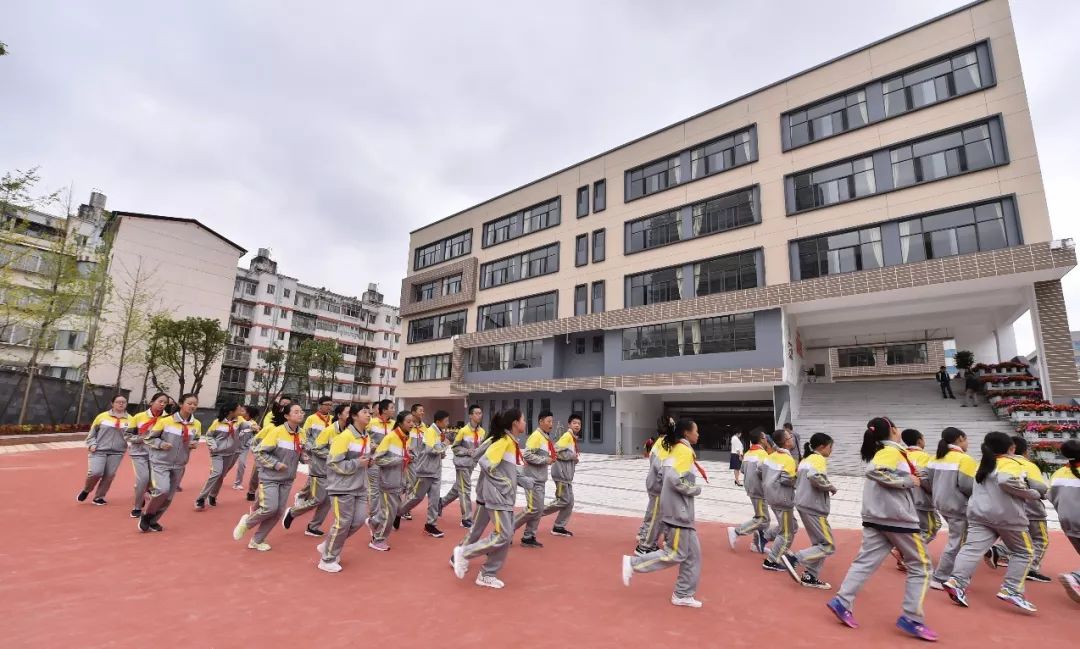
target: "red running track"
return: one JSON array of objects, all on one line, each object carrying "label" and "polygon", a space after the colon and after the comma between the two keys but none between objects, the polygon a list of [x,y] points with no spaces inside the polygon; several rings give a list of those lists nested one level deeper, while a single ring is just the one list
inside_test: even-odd
[{"label": "red running track", "polygon": [[[242,492],[225,488],[218,508],[195,513],[191,502],[209,471],[205,448],[200,448],[188,469],[182,492],[162,521],[166,532],[141,534],[130,517],[132,468],[125,460],[104,508],[74,502],[85,472],[85,452],[80,449],[0,455],[0,515],[5,523],[0,551],[0,599],[4,604],[2,631],[4,647],[260,647],[349,647],[376,642],[398,647],[478,647],[483,642],[583,647],[761,647],[763,643],[795,647],[900,646],[919,643],[895,631],[903,578],[888,562],[861,594],[855,611],[863,628],[853,631],[840,626],[823,605],[831,595],[798,587],[783,573],[764,573],[758,555],[730,551],[722,524],[700,524],[704,573],[698,596],[704,603],[702,610],[678,609],[668,603],[675,574],[672,570],[637,576],[629,590],[620,583],[620,555],[633,549],[637,520],[621,517],[575,515],[573,540],[549,536],[550,518],[543,522],[541,551],[513,547],[502,576],[508,587],[499,592],[474,586],[476,563],[465,581],[455,579],[447,562],[460,534],[455,511],[444,516],[445,539],[422,536],[422,520],[407,522],[391,538],[391,553],[368,550],[362,531],[345,547],[340,574],[317,571],[316,539],[303,535],[304,518],[290,532],[277,527],[268,538],[274,550],[260,554],[231,539],[231,530],[247,506]],[[1041,610],[1030,616],[994,598],[1001,576],[981,566],[970,594],[972,609],[957,608],[942,592],[929,592],[927,621],[951,647],[1022,646],[1071,646],[1080,627],[1080,609],[1057,584],[1029,584],[1029,597]],[[856,531],[837,531],[839,552],[827,562],[823,577],[837,586],[859,543]],[[1080,564],[1068,541],[1056,534],[1044,570],[1056,574]],[[499,624],[484,621],[493,613]],[[807,542],[801,534],[795,548]]]}]

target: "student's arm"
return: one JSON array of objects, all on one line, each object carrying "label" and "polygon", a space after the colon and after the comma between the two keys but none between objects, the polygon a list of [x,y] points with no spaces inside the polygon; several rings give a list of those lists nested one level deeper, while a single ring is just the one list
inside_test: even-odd
[{"label": "student's arm", "polygon": [[163,432],[168,419],[164,417],[157,419],[155,424],[147,434],[145,438],[145,444],[154,449],[161,450],[168,450],[172,448],[172,444],[163,439]]},{"label": "student's arm", "polygon": [[272,470],[280,470],[279,468],[283,463],[279,462],[273,454],[277,443],[276,435],[271,432],[265,436],[254,450],[254,457],[256,462],[263,467]]},{"label": "student's arm", "polygon": [[788,487],[792,487],[796,482],[796,474],[790,473],[786,468],[782,468],[780,472],[778,480],[782,486]]},{"label": "student's arm", "polygon": [[832,493],[836,493],[836,489],[825,473],[816,472],[808,476],[808,479],[813,488],[818,490]]},{"label": "student's arm", "polygon": [[1041,494],[1037,491],[1028,487],[1028,483],[1024,477],[1019,475],[1011,475],[1000,471],[996,473],[998,485],[1007,493],[1023,500],[1041,500]]},{"label": "student's arm", "polygon": [[959,464],[959,468],[957,472],[958,488],[969,499],[972,494],[974,485],[974,479],[978,466],[974,459],[965,455],[961,460]]},{"label": "student's arm", "polygon": [[522,456],[524,461],[528,464],[535,466],[545,466],[550,463],[548,454],[539,448],[525,448]]},{"label": "student's arm", "polygon": [[[223,435],[223,432],[219,430],[220,423],[219,420],[215,419],[207,433],[206,439],[208,448],[212,451],[216,451],[217,449],[219,435]],[[227,436],[227,430],[224,432]]]},{"label": "student's arm", "polygon": [[362,456],[352,459],[346,459],[352,439],[352,435],[343,433],[335,437],[329,448],[327,466],[340,475],[354,475],[362,467],[370,466],[370,457]]},{"label": "student's arm", "polygon": [[884,450],[878,453],[871,461],[866,472],[865,477],[887,488],[902,489],[909,489],[915,486],[914,476],[909,473],[897,471],[896,466],[901,459],[890,456],[888,452]]},{"label": "student's arm", "polygon": [[402,465],[404,461],[403,455],[396,454],[390,451],[391,443],[391,436],[395,433],[389,432],[383,439],[376,450],[374,457],[374,461],[375,465],[381,468],[390,468]]},{"label": "student's arm", "polygon": [[451,444],[451,448],[452,452],[455,457],[471,457],[473,452],[462,443],[465,438],[467,427],[461,427],[458,431],[454,439]]},{"label": "student's arm", "polygon": [[666,486],[685,496],[694,497],[701,493],[702,487],[693,482],[693,473],[689,470],[679,473],[676,467],[665,467],[670,470],[664,470],[664,481]]},{"label": "student's arm", "polygon": [[1037,467],[1025,466],[1025,474],[1027,486],[1039,493],[1041,499],[1046,497],[1049,490],[1049,486],[1043,477]]},{"label": "student's arm", "polygon": [[92,424],[85,440],[85,444],[89,450],[93,451],[96,450],[97,444],[97,439],[100,429],[100,423],[103,418],[99,415],[95,419]]},{"label": "student's arm", "polygon": [[[569,461],[576,462],[578,458],[572,439],[570,440],[565,440],[565,445],[561,446],[556,446],[556,458],[561,461]],[[560,438],[560,442],[564,442],[564,440]]]},{"label": "student's arm", "polygon": [[126,443],[134,445],[137,444],[143,444],[144,442],[143,438],[138,433],[138,424],[135,417],[131,417],[129,420],[129,427],[124,430],[123,436]]}]

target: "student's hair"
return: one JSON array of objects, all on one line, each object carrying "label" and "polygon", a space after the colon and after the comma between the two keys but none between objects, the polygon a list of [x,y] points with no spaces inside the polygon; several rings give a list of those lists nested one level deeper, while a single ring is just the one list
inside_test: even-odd
[{"label": "student's hair", "polygon": [[1015,448],[1015,455],[1023,455],[1027,451],[1028,447],[1028,443],[1026,439],[1022,436],[1016,435],[1018,436],[1012,436],[1012,441]]},{"label": "student's hair", "polygon": [[576,414],[571,414],[568,418],[567,423],[569,424],[571,422],[577,420],[575,421],[581,422],[583,418],[579,415],[575,413]]},{"label": "student's hair", "polygon": [[671,417],[663,416],[657,419],[657,433],[659,437],[663,437],[667,436],[676,423]]},{"label": "student's hair", "polygon": [[348,403],[342,403],[336,405],[333,409],[333,414],[335,418],[340,417],[343,412],[347,409],[351,408],[353,406]]},{"label": "student's hair", "polygon": [[787,422],[783,424],[782,428],[789,431],[793,431],[793,427],[792,423],[788,422]]},{"label": "student's hair", "polygon": [[195,393],[187,393],[180,396],[180,397],[176,402],[178,406],[182,405],[190,398],[194,398],[198,402],[198,395]]},{"label": "student's hair", "polygon": [[1013,443],[1011,437],[1005,433],[995,431],[987,433],[981,445],[982,455],[975,477],[977,483],[983,483],[987,477],[995,471],[996,467],[997,456],[1007,454]]},{"label": "student's hair", "polygon": [[276,408],[273,416],[272,421],[275,426],[280,426],[285,424],[289,413],[294,407],[302,409],[299,403],[291,403],[286,407],[280,407]]},{"label": "student's hair", "polygon": [[805,457],[816,451],[815,449],[827,446],[833,443],[833,438],[825,433],[814,433],[808,442],[804,444],[803,455]]},{"label": "student's hair", "polygon": [[787,432],[784,428],[775,430],[771,435],[771,439],[774,445],[778,448],[782,448],[784,443],[785,436]]},{"label": "student's hair", "polygon": [[864,433],[863,441],[860,450],[860,457],[866,462],[871,461],[876,453],[883,448],[885,440],[888,440],[893,426],[892,422],[888,419],[883,417],[879,417],[870,420]]},{"label": "student's hair", "polygon": [[685,437],[686,433],[693,429],[694,425],[693,419],[681,418],[665,432],[664,437],[661,443],[664,449],[669,451]]},{"label": "student's hair", "polygon": [[1068,465],[1074,477],[1080,479],[1080,469],[1077,468],[1080,463],[1080,440],[1068,440],[1063,443],[1060,450],[1061,454],[1069,461]]},{"label": "student's hair", "polygon": [[321,405],[328,402],[333,403],[333,398],[327,395],[323,395],[318,398],[316,402],[317,405]]},{"label": "student's hair", "polygon": [[380,415],[387,410],[393,405],[393,401],[389,399],[384,399],[379,401],[377,405],[377,411]]},{"label": "student's hair", "polygon": [[917,445],[919,440],[923,438],[923,434],[916,429],[905,429],[901,435],[903,443],[909,447]]},{"label": "student's hair", "polygon": [[746,436],[748,440],[752,445],[761,443],[764,432],[761,428],[755,428],[748,432]]},{"label": "student's hair", "polygon": [[252,420],[256,419],[259,413],[259,409],[253,405],[243,405],[242,407],[245,413],[245,418]]},{"label": "student's hair", "polygon": [[358,402],[351,405],[350,417],[357,412],[362,409],[371,409],[370,403],[364,402]]},{"label": "student's hair", "polygon": [[423,404],[418,403],[414,403],[410,408],[409,412],[414,413],[419,409],[423,407]]},{"label": "student's hair", "polygon": [[547,417],[553,417],[553,411],[544,409],[546,410],[540,410],[537,421],[539,421]]},{"label": "student's hair", "polygon": [[942,432],[942,437],[938,444],[936,452],[936,458],[940,459],[945,457],[949,450],[949,446],[953,444],[961,438],[966,438],[966,434],[961,430],[954,427],[947,427]]},{"label": "student's hair", "polygon": [[149,401],[149,403],[155,402],[158,398],[162,397],[166,397],[168,400],[168,396],[166,393],[162,392],[155,392]]},{"label": "student's hair", "polygon": [[474,403],[474,404],[469,405],[467,412],[467,414],[472,415],[472,413],[476,410],[481,410],[482,412],[482,407],[479,405]]},{"label": "student's hair", "polygon": [[234,401],[225,401],[219,408],[217,417],[219,421],[225,421],[229,415],[239,407],[238,403]]},{"label": "student's hair", "polygon": [[117,399],[121,398],[128,399],[125,395],[118,393],[111,397],[109,402],[110,404],[114,403]]},{"label": "student's hair", "polygon": [[[402,411],[397,414],[395,419],[394,428],[401,428],[402,425],[405,419],[405,417],[412,416],[412,411]],[[416,423],[414,420],[414,427]]]},{"label": "student's hair", "polygon": [[450,417],[448,412],[444,410],[437,410],[433,416],[433,422],[437,422]]},{"label": "student's hair", "polygon": [[510,431],[513,423],[522,417],[522,412],[516,408],[512,408],[500,413],[496,413],[492,418],[491,425],[492,430],[488,433],[493,442],[505,437]]}]

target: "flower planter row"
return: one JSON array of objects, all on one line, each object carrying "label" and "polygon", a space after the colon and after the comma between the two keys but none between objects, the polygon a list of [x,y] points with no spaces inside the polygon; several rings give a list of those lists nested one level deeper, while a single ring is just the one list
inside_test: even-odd
[{"label": "flower planter row", "polygon": [[1043,411],[1034,412],[1028,411],[1013,411],[1010,418],[1015,422],[1047,422],[1062,421],[1071,422],[1080,421],[1080,413],[1074,412],[1065,412]]},{"label": "flower planter row", "polygon": [[1034,390],[1040,387],[1039,381],[1036,378],[1031,380],[1023,380],[1015,381],[986,383],[984,386],[985,390],[989,393],[1005,390]]}]

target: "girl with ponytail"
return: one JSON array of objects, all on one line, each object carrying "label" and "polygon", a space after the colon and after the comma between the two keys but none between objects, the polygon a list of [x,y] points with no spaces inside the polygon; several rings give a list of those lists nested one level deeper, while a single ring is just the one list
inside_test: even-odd
[{"label": "girl with ponytail", "polygon": [[939,635],[925,625],[923,605],[929,582],[930,563],[926,548],[922,542],[912,491],[920,487],[921,481],[901,442],[901,432],[889,419],[881,417],[868,422],[860,454],[869,463],[865,475],[862,503],[863,538],[859,552],[851,565],[837,594],[827,605],[840,622],[851,628],[859,627],[853,615],[854,597],[894,548],[902,555],[907,569],[903,613],[895,623],[898,628],[911,636],[928,641],[936,641]]},{"label": "girl with ponytail", "polygon": [[743,461],[744,486],[753,508],[753,517],[738,527],[728,527],[728,538],[731,549],[736,550],[737,540],[740,536],[753,535],[749,546],[752,552],[763,554],[765,544],[764,531],[768,529],[770,522],[770,516],[764,493],[764,466],[769,454],[764,445],[767,436],[761,428],[754,428],[748,435],[749,447],[744,454]]},{"label": "girl with ponytail", "polygon": [[[833,439],[825,433],[814,433],[804,447],[803,458],[798,466],[795,493],[795,504],[811,542],[811,546],[799,552],[792,562],[786,555],[781,559],[789,573],[802,586],[827,590],[831,589],[831,585],[819,579],[820,571],[826,558],[835,553],[832,530],[828,522],[830,510],[830,496],[836,493],[837,489],[830,481],[827,474],[827,460],[833,450]],[[800,579],[795,569],[797,564],[805,568]]]},{"label": "girl with ponytail", "polygon": [[[1053,474],[1050,485],[1049,497],[1057,512],[1062,529],[1079,555],[1080,553],[1080,440],[1065,441],[1061,448],[1061,453],[1068,463]],[[1080,568],[1070,573],[1064,573],[1059,578],[1067,593],[1074,601],[1080,604]]]},{"label": "girl with ponytail", "polygon": [[1025,581],[1033,559],[1033,543],[1028,530],[1028,521],[1025,509],[1025,502],[1040,499],[1042,495],[1029,485],[1023,463],[1014,455],[1015,447],[1010,435],[1000,432],[987,433],[982,445],[982,457],[975,475],[975,485],[967,507],[968,524],[965,542],[956,559],[952,574],[944,584],[944,589],[955,604],[968,607],[966,592],[977,565],[999,536],[1009,552],[1009,566],[998,597],[1028,612],[1036,612],[1036,607],[1024,597]]},{"label": "girl with ponytail", "polygon": [[669,432],[674,430],[675,422],[669,417],[660,417],[657,422],[657,433],[659,440],[653,444],[649,454],[649,467],[645,484],[648,500],[646,511],[637,536],[636,556],[642,556],[659,549],[659,539],[663,532],[663,525],[660,520],[660,499],[663,483],[663,465],[670,453],[670,448],[664,444]]},{"label": "girl with ponytail", "polygon": [[931,587],[940,591],[945,581],[951,576],[956,558],[966,536],[968,500],[973,492],[978,464],[968,453],[968,439],[964,431],[949,426],[943,430],[934,458],[926,465],[931,484],[933,504],[948,524],[948,539],[932,578]]}]

